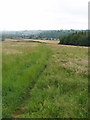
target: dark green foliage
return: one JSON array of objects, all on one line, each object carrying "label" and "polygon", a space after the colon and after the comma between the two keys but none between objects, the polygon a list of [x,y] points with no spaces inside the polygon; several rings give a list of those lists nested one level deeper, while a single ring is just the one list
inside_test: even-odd
[{"label": "dark green foliage", "polygon": [[90,45],[88,41],[88,32],[87,31],[84,31],[80,32],[76,32],[71,34],[67,36],[64,36],[61,40],[60,38],[60,43],[59,44],[71,45],[82,46],[89,46]]}]

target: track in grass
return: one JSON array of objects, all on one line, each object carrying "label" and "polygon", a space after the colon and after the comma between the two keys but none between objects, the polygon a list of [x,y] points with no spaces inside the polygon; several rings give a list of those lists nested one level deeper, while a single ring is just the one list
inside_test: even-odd
[{"label": "track in grass", "polygon": [[[11,51],[11,53],[7,54],[8,53],[3,53],[3,87],[3,116],[4,118],[11,117],[13,113],[20,104],[24,102],[23,101],[27,95],[28,91],[33,88],[38,79],[38,75],[39,77],[40,75],[45,68],[47,64],[48,59],[50,52],[47,48],[46,46],[38,45],[33,52],[29,47],[27,48],[25,47],[23,51],[23,47],[19,48],[17,48],[18,51],[22,49],[23,53],[24,54],[16,54]],[[14,49],[13,50],[14,52]]]},{"label": "track in grass", "polygon": [[[19,61],[24,60],[18,64],[20,69],[18,73],[19,73],[21,69],[22,74],[17,74],[21,77],[21,81],[19,78],[18,82],[14,82],[15,85],[19,82],[18,86],[17,87],[15,86],[15,89],[20,87],[20,84],[23,88],[27,88],[25,89],[21,89],[21,93],[22,91],[27,91],[27,94],[21,94],[21,96],[24,96],[16,106],[16,107],[12,108],[13,107],[13,104],[9,103],[8,96],[7,94],[6,99],[8,100],[8,104],[10,104],[11,108],[7,106],[7,103],[4,109],[2,110],[6,110],[2,113],[5,115],[8,115],[14,118],[86,118],[88,113],[88,72],[87,74],[88,66],[88,50],[87,48],[79,47],[72,47],[48,45],[34,46],[32,47],[29,46],[25,48],[25,52],[22,48],[23,47],[24,48],[26,44],[25,42],[25,45],[20,48],[20,46],[16,49],[23,52],[21,53],[23,54],[17,54],[18,58],[16,57],[15,57],[15,53],[11,54],[10,53],[4,56],[3,56],[5,61],[7,56],[12,57],[12,56],[16,58],[15,61]],[[9,68],[10,64],[6,61],[2,64],[5,65],[6,62],[7,67],[5,68]],[[22,83],[23,76],[27,79],[27,86],[26,85],[24,80]],[[13,70],[12,73],[15,72],[15,66],[13,66]],[[11,77],[11,74],[9,75],[10,71],[6,74],[10,76],[9,81]],[[12,109],[13,111],[14,112],[7,111],[8,107],[8,110]],[[3,88],[5,88],[6,84],[2,83],[4,84]],[[15,99],[18,101],[20,96],[19,97]],[[10,83],[8,83],[8,87],[10,87]],[[13,58],[11,62],[14,62]],[[4,100],[2,104],[5,104]],[[31,47],[33,51],[31,49],[31,53],[30,51]],[[29,87],[28,91],[26,90]],[[19,94],[17,93],[16,97]],[[22,43],[18,43],[19,45]],[[30,62],[30,66],[28,66],[29,64]],[[17,43],[12,43],[15,44]],[[30,44],[32,43],[27,43]],[[24,67],[23,65],[24,62]],[[37,67],[34,66],[39,66]],[[4,73],[5,75],[5,70]],[[16,77],[16,72],[15,75]],[[13,90],[12,93],[14,92]]]}]

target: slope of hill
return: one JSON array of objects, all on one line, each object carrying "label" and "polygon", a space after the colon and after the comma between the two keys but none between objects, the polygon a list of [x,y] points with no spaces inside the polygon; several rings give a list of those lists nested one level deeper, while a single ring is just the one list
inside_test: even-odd
[{"label": "slope of hill", "polygon": [[25,30],[23,31],[4,31],[2,35],[4,35],[2,36],[6,38],[17,39],[23,39],[21,38],[28,39],[36,39],[51,40],[59,40],[59,38],[63,38],[62,37],[67,35],[71,33],[73,33],[79,30]]}]

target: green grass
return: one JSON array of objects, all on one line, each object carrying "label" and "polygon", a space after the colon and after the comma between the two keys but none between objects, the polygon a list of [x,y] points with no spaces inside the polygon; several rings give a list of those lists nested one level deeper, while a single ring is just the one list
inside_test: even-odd
[{"label": "green grass", "polygon": [[2,43],[0,41],[0,120],[2,117]]},{"label": "green grass", "polygon": [[[45,68],[47,64],[47,61],[49,54],[48,50],[49,51],[46,47],[47,46],[41,46],[41,45],[33,52],[31,52],[30,49],[26,50],[23,54],[12,54],[12,51],[11,54],[3,54],[3,87],[3,117],[12,117],[12,114],[18,106],[18,105],[22,103],[26,96],[28,91],[32,88],[37,81],[38,77],[42,72]],[[27,49],[26,47],[25,49]]]},{"label": "green grass", "polygon": [[[47,46],[45,45],[29,46],[23,45],[25,46],[17,46],[13,48],[12,45],[9,47],[5,46],[5,48],[10,49],[12,49],[12,52],[5,53],[4,51],[3,55],[3,118],[7,117],[26,118],[87,118],[88,112],[88,49],[86,48],[75,47],[53,46],[49,45]],[[13,50],[16,50],[24,52],[22,54],[17,52],[13,52]],[[13,43],[11,44],[15,44],[17,43]]]}]

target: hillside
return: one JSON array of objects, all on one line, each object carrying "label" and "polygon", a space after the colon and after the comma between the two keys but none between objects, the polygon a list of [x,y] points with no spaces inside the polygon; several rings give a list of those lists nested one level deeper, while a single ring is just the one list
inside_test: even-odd
[{"label": "hillside", "polygon": [[62,37],[71,33],[73,33],[77,31],[80,31],[78,30],[74,30],[70,29],[72,30],[31,30],[17,31],[4,31],[2,35],[4,38],[17,39],[23,39],[21,38],[26,39],[35,39],[50,40],[59,40],[59,38],[63,38]]}]

